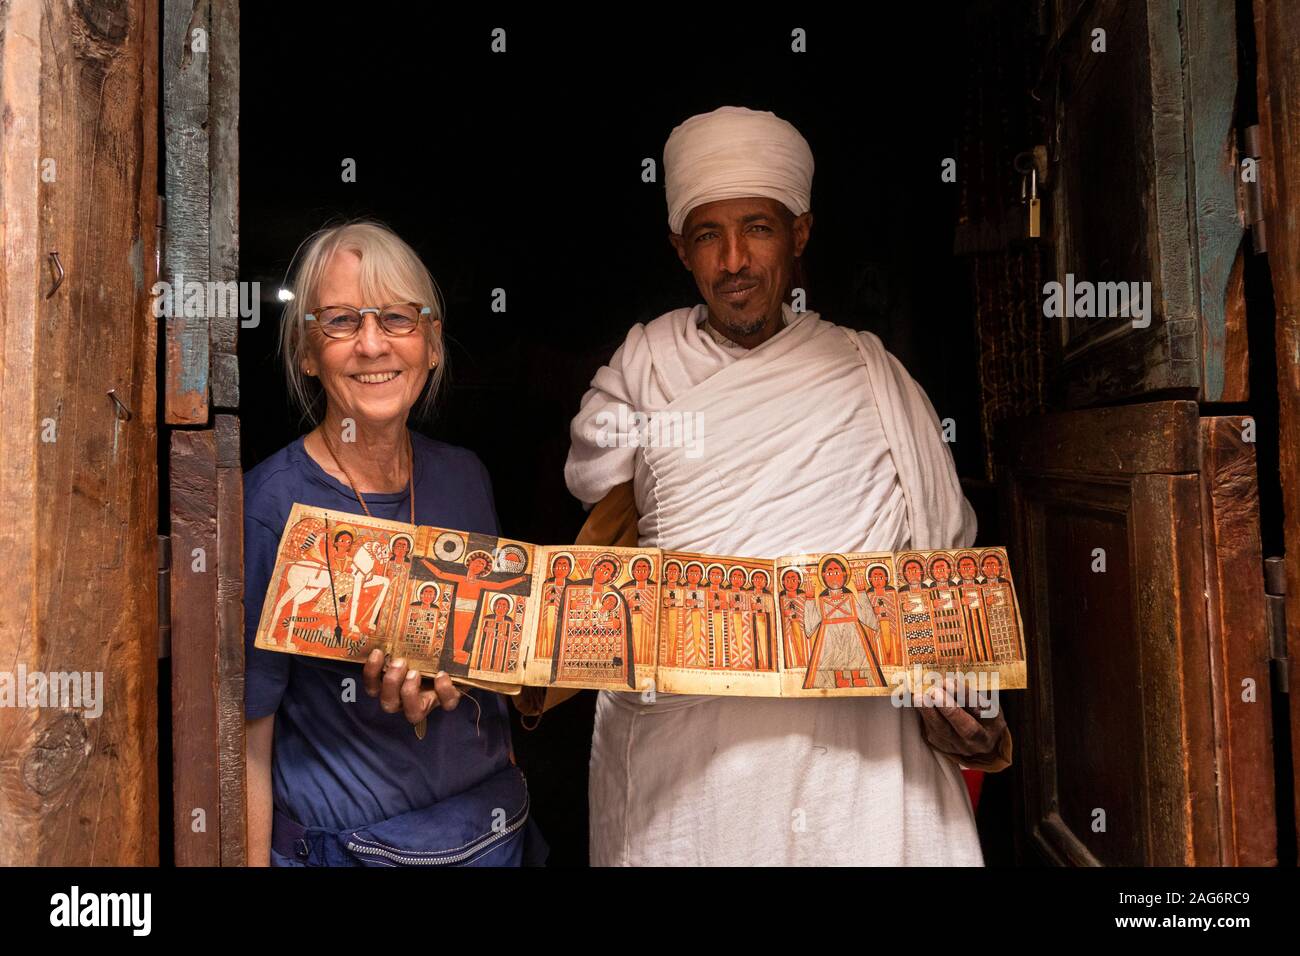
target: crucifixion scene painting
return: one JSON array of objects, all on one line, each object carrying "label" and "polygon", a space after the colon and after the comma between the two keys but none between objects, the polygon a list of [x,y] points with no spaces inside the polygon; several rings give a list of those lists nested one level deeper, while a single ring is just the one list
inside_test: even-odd
[{"label": "crucifixion scene painting", "polygon": [[283,537],[258,632],[257,647],[342,660],[363,660],[375,646],[431,674],[439,670],[473,681],[518,682],[522,679],[523,653],[533,575],[533,545],[492,536],[412,525],[296,505]]}]

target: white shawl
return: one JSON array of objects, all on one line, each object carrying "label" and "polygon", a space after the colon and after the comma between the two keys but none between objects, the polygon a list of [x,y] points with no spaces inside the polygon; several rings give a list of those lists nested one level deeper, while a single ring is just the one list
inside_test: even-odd
[{"label": "white shawl", "polygon": [[[936,414],[923,392],[876,338],[785,310],[786,328],[756,348],[736,353],[722,347],[698,327],[706,312],[702,306],[674,311],[632,330],[608,366],[599,369],[574,421],[566,477],[571,492],[590,506],[619,483],[634,480],[641,545],[770,558],[794,552],[969,546],[975,537],[975,518],[960,489]],[[652,702],[633,694],[599,693],[589,779],[591,862],[595,865],[768,865],[779,864],[980,865],[982,860],[971,806],[955,763],[935,753],[921,736],[919,715],[882,697],[817,700],[658,695]],[[621,446],[609,423],[634,423],[627,410],[705,415],[701,454],[692,457],[680,448]]]},{"label": "white shawl", "polygon": [[[959,485],[950,450],[942,438],[939,418],[925,393],[874,333],[830,325],[814,313],[796,314],[783,305],[787,326],[771,340],[739,356],[717,344],[701,327],[707,308],[702,305],[670,312],[645,325],[636,324],[608,364],[598,370],[571,426],[571,447],[564,473],[569,490],[589,508],[617,485],[636,478],[638,509],[643,517],[643,544],[648,544],[644,518],[653,508],[652,487],[645,477],[646,448],[616,443],[628,435],[615,435],[612,447],[607,427],[602,448],[599,423],[619,420],[618,406],[647,413],[665,410],[678,401],[688,401],[692,390],[737,361],[761,365],[764,354],[793,334],[802,340],[771,361],[796,364],[813,343],[825,344],[825,335],[832,330],[845,337],[845,349],[857,347],[905,499],[911,540],[890,546],[935,549],[972,546],[976,535],[976,518]],[[826,394],[812,389],[773,394],[764,387],[777,380],[760,369],[737,383],[751,403],[773,402],[800,415],[815,415]],[[844,541],[829,545],[827,550],[851,550],[858,542]],[[762,435],[753,435],[751,447],[758,448]],[[682,543],[667,541],[662,546],[683,547]]]}]

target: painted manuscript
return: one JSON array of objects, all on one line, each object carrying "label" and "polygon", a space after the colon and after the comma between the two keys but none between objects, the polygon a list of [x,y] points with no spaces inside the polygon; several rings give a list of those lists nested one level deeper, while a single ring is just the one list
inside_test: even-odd
[{"label": "painted manuscript", "polygon": [[460,682],[511,693],[526,685],[690,694],[803,697],[883,695],[932,673],[996,676],[998,688],[1026,687],[1024,634],[1005,549],[994,547],[933,551],[809,554],[764,558],[711,555],[649,548],[538,546],[516,540],[375,519],[298,504],[286,524],[258,628],[255,646],[269,650],[360,662],[376,647],[429,675],[444,670]]}]

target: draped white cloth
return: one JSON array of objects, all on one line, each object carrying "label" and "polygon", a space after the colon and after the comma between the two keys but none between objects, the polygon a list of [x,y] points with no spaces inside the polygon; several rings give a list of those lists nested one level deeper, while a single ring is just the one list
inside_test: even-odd
[{"label": "draped white cloth", "polygon": [[[975,515],[962,494],[937,416],[924,392],[871,332],[854,332],[785,307],[785,328],[753,350],[724,348],[700,328],[707,311],[701,304],[634,327],[609,364],[598,371],[573,423],[566,479],[575,497],[592,505],[619,483],[634,480],[641,545],[729,555],[772,557],[790,553],[966,547],[975,541]],[[917,712],[893,706],[889,698],[798,700],[663,695],[646,704],[637,694],[600,693],[590,773],[591,859],[594,865],[785,864],[982,865],[970,802],[957,766],[924,743]],[[689,447],[647,446],[644,424],[628,412],[688,415],[703,431]]]}]

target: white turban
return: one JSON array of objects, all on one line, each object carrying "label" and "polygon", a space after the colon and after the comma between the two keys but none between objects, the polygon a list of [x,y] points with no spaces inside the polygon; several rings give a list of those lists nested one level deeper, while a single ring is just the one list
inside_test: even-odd
[{"label": "white turban", "polygon": [[719,200],[757,196],[779,200],[796,216],[809,210],[814,161],[807,141],[791,124],[772,113],[755,111],[741,107],[723,106],[710,113],[693,116],[672,130],[664,149],[664,168],[670,230],[679,235],[689,211],[697,206]]}]

